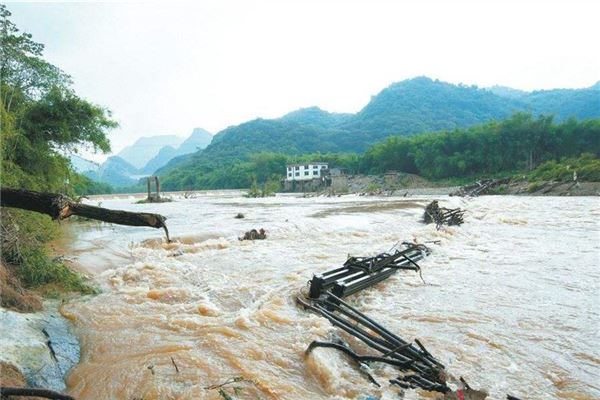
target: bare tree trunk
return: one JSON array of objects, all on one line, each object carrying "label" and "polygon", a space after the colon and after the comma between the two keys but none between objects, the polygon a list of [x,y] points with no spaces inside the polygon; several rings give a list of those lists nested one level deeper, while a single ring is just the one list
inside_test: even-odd
[{"label": "bare tree trunk", "polygon": [[0,206],[5,207],[9,207],[27,210],[45,214],[56,220],[62,220],[74,215],[96,220],[123,225],[134,226],[146,226],[156,228],[163,228],[166,234],[167,241],[170,241],[168,230],[165,222],[166,218],[160,214],[144,213],[140,213],[109,209],[78,203],[61,194],[49,193],[43,193],[19,189],[1,188]]}]

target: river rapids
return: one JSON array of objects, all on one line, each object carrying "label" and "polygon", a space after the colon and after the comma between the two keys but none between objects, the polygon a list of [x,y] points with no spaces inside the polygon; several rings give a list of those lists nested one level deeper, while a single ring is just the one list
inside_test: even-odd
[{"label": "river rapids", "polygon": [[[421,223],[423,208],[433,197],[393,198],[346,196],[333,198],[286,195],[262,199],[247,199],[239,192],[202,192],[192,199],[175,196],[174,203],[136,204],[132,196],[95,198],[89,202],[111,208],[164,214],[174,242],[166,244],[159,230],[87,223],[69,223],[71,238],[68,251],[80,267],[92,274],[102,293],[65,303],[60,312],[72,321],[81,343],[81,361],[67,377],[68,392],[78,399],[223,399],[225,394],[238,399],[331,399],[398,398],[399,388],[382,381],[382,388],[375,387],[347,357],[333,349],[315,349],[308,357],[303,353],[311,341],[330,337],[339,330],[323,318],[296,307],[295,297],[305,289],[312,274],[342,265],[348,255],[365,256],[389,250],[396,242],[405,240],[428,244],[433,253],[420,262],[425,284],[416,273],[400,271],[386,281],[348,298],[350,303],[408,341],[418,338],[453,376],[463,376],[472,387],[488,390],[492,399],[505,399],[507,393],[527,399],[599,399],[600,391],[600,201],[593,197],[570,198],[489,196],[472,199],[438,197],[442,206],[466,208],[464,226],[438,229]],[[268,238],[262,241],[238,241],[238,236],[253,228],[265,228]],[[404,398],[432,398],[433,394],[410,390]],[[385,376],[387,366],[371,365],[373,376]],[[214,387],[238,377],[236,382],[220,387]],[[240,211],[245,219],[233,218]],[[362,348],[362,354],[375,351]]]}]

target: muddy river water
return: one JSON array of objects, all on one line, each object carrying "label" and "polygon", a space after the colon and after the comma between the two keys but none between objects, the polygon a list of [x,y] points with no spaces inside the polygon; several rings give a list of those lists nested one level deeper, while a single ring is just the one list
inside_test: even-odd
[{"label": "muddy river water", "polygon": [[[436,230],[434,226],[419,223],[423,208],[432,198],[386,198],[347,196],[336,198],[303,198],[291,195],[246,200],[239,192],[206,192],[193,199],[178,198],[172,203],[136,205],[131,197],[94,199],[89,202],[112,208],[162,213],[166,216],[174,243],[166,244],[158,230],[84,223],[70,224],[73,237],[69,252],[78,264],[93,275],[103,293],[64,304],[62,312],[74,325],[81,342],[81,361],[68,376],[69,393],[81,399],[219,399],[223,396],[209,387],[241,375],[247,380],[223,387],[235,398],[268,399],[360,399],[368,395],[385,399],[398,399],[399,388],[383,382],[381,389],[374,387],[346,357],[331,349],[317,349],[305,358],[304,351],[311,340],[324,339],[336,331],[326,320],[296,307],[295,296],[305,289],[313,273],[341,265],[349,255],[369,255],[388,250],[399,240],[431,242],[432,254],[420,262],[425,283],[414,272],[399,272],[387,281],[351,297],[348,301],[407,340],[419,338],[453,375],[464,377],[473,387],[487,389],[491,398],[504,399],[507,393],[527,399],[600,399],[600,200],[596,198],[484,197],[473,199],[441,198],[442,206],[467,208],[464,225]],[[253,242],[236,239],[244,230],[265,227],[269,239]],[[410,391],[405,398],[432,397],[427,393]],[[372,372],[376,378],[385,368],[374,364]],[[233,218],[239,212],[246,214],[244,219]]]}]

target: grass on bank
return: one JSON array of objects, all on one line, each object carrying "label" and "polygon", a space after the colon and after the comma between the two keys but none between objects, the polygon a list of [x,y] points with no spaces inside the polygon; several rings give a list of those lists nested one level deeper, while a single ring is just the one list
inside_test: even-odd
[{"label": "grass on bank", "polygon": [[[89,285],[83,275],[74,271],[58,259],[53,256],[47,246],[48,242],[57,238],[61,234],[58,224],[47,216],[20,210],[9,210],[3,209],[1,222],[2,242],[2,260],[8,275],[12,275],[17,278],[23,289],[34,289],[45,296],[54,297],[59,297],[61,293],[76,292],[87,294],[97,293],[96,289]],[[2,305],[15,300],[6,297],[4,292],[2,299]]]},{"label": "grass on bank", "polygon": [[559,161],[548,161],[538,166],[537,168],[527,175],[528,179],[533,182],[547,181],[564,182],[574,181],[574,175],[579,181],[600,182],[600,159],[589,153],[583,153],[580,157],[574,158],[564,158]]}]

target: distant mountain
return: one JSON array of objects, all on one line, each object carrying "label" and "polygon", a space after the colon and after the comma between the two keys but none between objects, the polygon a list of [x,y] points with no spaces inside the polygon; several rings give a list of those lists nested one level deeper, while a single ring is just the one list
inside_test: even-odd
[{"label": "distant mountain", "polygon": [[85,171],[84,174],[93,180],[110,184],[111,186],[118,187],[127,186],[135,184],[138,180],[133,177],[139,174],[139,170],[119,156],[111,156],[96,171],[92,170]]},{"label": "distant mountain", "polygon": [[534,114],[549,114],[554,115],[556,120],[559,121],[572,117],[582,120],[582,119],[597,118],[600,114],[600,93],[597,85],[586,89],[559,89],[536,91],[530,93],[522,99]]},{"label": "distant mountain", "polygon": [[100,168],[100,164],[94,162],[83,158],[75,154],[71,154],[67,157],[69,157],[72,166],[75,171],[79,173],[83,173],[89,171],[96,171]]},{"label": "distant mountain", "polygon": [[174,135],[159,135],[161,136],[143,137],[139,138],[136,142],[120,151],[117,155],[135,167],[139,169],[143,168],[152,158],[156,156],[163,147],[170,146],[177,148],[185,139]]},{"label": "distant mountain", "polygon": [[170,161],[175,158],[187,154],[194,153],[207,147],[211,142],[214,136],[202,128],[195,128],[190,136],[182,142],[180,146],[176,148],[172,146],[164,146],[152,159],[151,158],[141,170],[143,174],[151,175]]},{"label": "distant mountain", "polygon": [[194,128],[192,134],[179,146],[177,155],[182,155],[196,152],[196,151],[204,149],[210,144],[214,136],[209,132],[202,128]]},{"label": "distant mountain", "polygon": [[178,156],[178,150],[171,146],[166,146],[161,148],[157,155],[152,158],[143,168],[141,172],[144,174],[151,175],[157,170],[168,163],[172,159]]},{"label": "distant mountain", "polygon": [[528,92],[504,86],[496,85],[485,89],[499,96],[514,99],[518,99],[527,96]]},{"label": "distant mountain", "polygon": [[319,108],[320,107],[312,106],[314,107],[303,108],[289,113],[285,115],[280,119],[282,122],[297,123],[318,128],[332,128],[343,123],[351,120],[354,114],[344,113],[330,113]]},{"label": "distant mountain", "polygon": [[295,111],[277,119],[257,119],[235,126],[227,128],[215,135],[211,145],[206,148],[204,152],[198,154],[199,157],[204,158],[208,157],[213,165],[219,165],[233,159],[246,159],[250,154],[265,151],[280,152],[290,154],[299,154],[317,151],[343,151],[337,138],[345,132],[337,127],[341,123],[348,121],[349,116],[327,112],[315,107]]},{"label": "distant mountain", "polygon": [[165,188],[179,188],[185,182],[186,187],[192,187],[195,176],[238,161],[248,160],[252,154],[260,152],[277,152],[293,155],[315,152],[362,152],[370,145],[393,135],[407,135],[425,132],[463,128],[491,121],[504,119],[516,112],[521,111],[537,114],[555,114],[557,122],[570,117],[583,118],[600,117],[600,110],[597,86],[586,89],[563,89],[532,92],[524,92],[513,89],[496,87],[484,89],[473,86],[451,84],[423,77],[419,77],[392,84],[381,91],[357,114],[335,114],[313,107],[297,110],[277,119],[257,119],[227,128],[216,135],[210,145],[203,151],[173,160],[159,171]]},{"label": "distant mountain", "polygon": [[359,133],[368,135],[368,139],[361,144],[361,150],[374,141],[391,135],[410,134],[471,126],[495,119],[504,119],[523,107],[519,102],[497,96],[489,91],[472,86],[450,84],[424,77],[419,77],[390,85],[375,96],[371,100],[349,123],[342,127],[353,134]]}]

